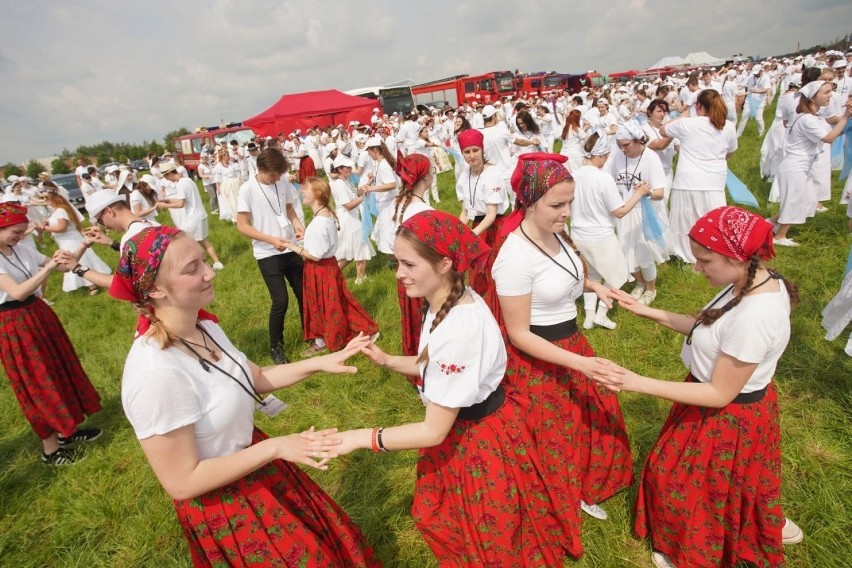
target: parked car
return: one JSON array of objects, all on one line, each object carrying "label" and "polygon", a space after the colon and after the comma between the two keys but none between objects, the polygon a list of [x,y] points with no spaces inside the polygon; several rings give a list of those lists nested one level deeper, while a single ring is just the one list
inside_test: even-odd
[{"label": "parked car", "polygon": [[106,169],[111,166],[117,166],[121,165],[117,162],[109,162],[98,166],[98,171],[100,175],[104,175],[106,173]]},{"label": "parked car", "polygon": [[77,184],[76,175],[74,174],[59,174],[51,177],[51,180],[56,184],[64,188],[68,191],[68,198],[70,202],[75,208],[84,213],[86,213],[85,204],[85,199],[80,188]]},{"label": "parked car", "polygon": [[135,160],[130,163],[130,167],[134,170],[140,171],[149,169],[149,165],[147,160]]}]

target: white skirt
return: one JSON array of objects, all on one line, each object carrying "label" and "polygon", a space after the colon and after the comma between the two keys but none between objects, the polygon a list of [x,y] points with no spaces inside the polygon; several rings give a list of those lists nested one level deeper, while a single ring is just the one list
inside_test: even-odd
[{"label": "white skirt", "polygon": [[[79,261],[81,265],[103,274],[111,274],[112,270],[106,263],[99,258],[93,250],[89,247],[84,253]],[[63,283],[62,288],[63,292],[70,292],[83,287],[91,286],[93,283],[70,272],[66,272],[63,276]]]},{"label": "white skirt", "polygon": [[695,259],[691,252],[690,241],[688,233],[699,218],[712,210],[726,205],[725,190],[718,190],[704,191],[673,188],[671,192],[669,222],[671,238],[671,246],[670,253],[689,263],[694,263]]},{"label": "white skirt", "polygon": [[221,183],[219,189],[219,216],[221,220],[236,223],[237,203],[237,196],[241,184],[239,178],[224,178]]},{"label": "white skirt", "polygon": [[627,262],[617,237],[613,234],[605,240],[592,242],[586,242],[574,239],[574,243],[580,251],[587,264],[601,275],[605,284],[611,288],[618,289],[631,279]]},{"label": "white skirt", "polygon": [[816,160],[812,165],[808,182],[809,186],[815,195],[817,201],[826,201],[831,199],[831,158],[830,153],[831,144],[823,143],[823,148]]},{"label": "white skirt", "polygon": [[826,332],[825,339],[831,341],[835,339],[839,336],[852,320],[852,271],[845,277],[837,294],[826,306],[822,313],[822,324]]},{"label": "white skirt", "polygon": [[778,222],[782,224],[802,224],[815,215],[817,203],[817,198],[810,181],[810,173],[812,169],[809,165],[812,159],[795,154],[788,154],[779,166],[776,180],[778,185],[778,194],[781,207]]},{"label": "white skirt", "polygon": [[363,240],[360,220],[347,213],[338,209],[337,215],[340,226],[338,233],[338,242],[335,257],[339,260],[357,261],[368,260],[375,256],[375,251],[371,243]]},{"label": "white skirt", "polygon": [[[669,259],[668,250],[670,243],[670,237],[668,229],[668,221],[664,214],[664,210],[655,207],[654,211],[663,229],[662,244],[646,240],[644,233],[644,226],[641,208],[647,205],[644,199],[618,221],[618,239],[626,260],[629,271],[634,272],[642,268],[648,268],[664,262]],[[662,202],[652,202],[651,207],[658,203]]]},{"label": "white skirt", "polygon": [[777,172],[778,167],[783,157],[783,148],[786,135],[786,130],[781,119],[776,117],[771,125],[765,138],[761,146],[760,171],[761,177],[766,178],[773,179]]}]

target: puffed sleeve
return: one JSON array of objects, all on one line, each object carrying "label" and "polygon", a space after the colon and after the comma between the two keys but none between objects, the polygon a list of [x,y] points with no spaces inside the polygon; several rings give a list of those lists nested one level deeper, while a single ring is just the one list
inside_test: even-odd
[{"label": "puffed sleeve", "polygon": [[463,408],[471,406],[476,403],[480,390],[480,382],[484,372],[488,370],[496,355],[490,349],[480,322],[475,319],[471,319],[460,326],[454,321],[452,326],[441,327],[448,321],[439,325],[429,339],[429,361],[424,382],[424,395],[431,402],[450,408]]}]

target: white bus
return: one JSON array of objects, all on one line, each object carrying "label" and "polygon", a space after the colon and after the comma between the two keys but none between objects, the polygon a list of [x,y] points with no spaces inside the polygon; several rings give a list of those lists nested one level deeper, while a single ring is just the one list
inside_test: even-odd
[{"label": "white bus", "polygon": [[345,91],[346,94],[376,100],[382,108],[384,113],[390,115],[395,112],[401,115],[408,113],[414,108],[414,100],[412,95],[410,86],[404,86],[382,87],[380,86],[355,89]]}]

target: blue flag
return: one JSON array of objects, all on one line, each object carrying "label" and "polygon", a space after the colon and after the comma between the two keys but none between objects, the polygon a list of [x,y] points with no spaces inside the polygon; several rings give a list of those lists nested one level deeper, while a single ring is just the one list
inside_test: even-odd
[{"label": "blue flag", "polygon": [[732,200],[739,205],[745,205],[756,208],[759,207],[758,201],[754,195],[742,181],[729,169],[727,171],[726,186]]}]

